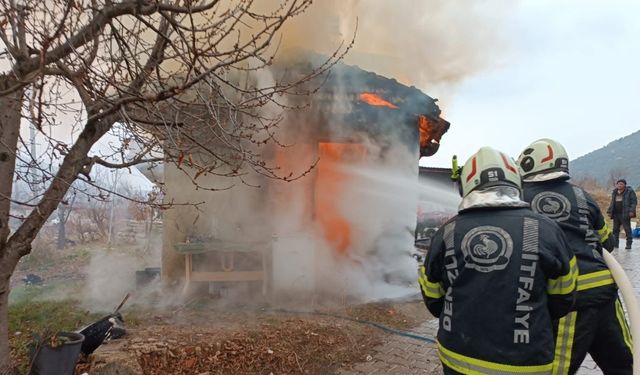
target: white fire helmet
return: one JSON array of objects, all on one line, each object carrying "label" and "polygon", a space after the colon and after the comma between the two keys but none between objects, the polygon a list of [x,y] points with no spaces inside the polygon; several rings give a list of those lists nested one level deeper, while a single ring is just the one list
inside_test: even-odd
[{"label": "white fire helmet", "polygon": [[521,189],[521,180],[517,165],[511,157],[501,152],[490,147],[482,147],[473,155],[469,158],[462,169],[460,180],[462,197],[466,197],[471,192],[477,189],[484,189],[492,186],[507,185]]},{"label": "white fire helmet", "polygon": [[545,138],[536,141],[527,146],[518,159],[519,170],[524,180],[541,173],[562,172],[569,173],[568,162],[568,155],[564,147],[557,141]]}]

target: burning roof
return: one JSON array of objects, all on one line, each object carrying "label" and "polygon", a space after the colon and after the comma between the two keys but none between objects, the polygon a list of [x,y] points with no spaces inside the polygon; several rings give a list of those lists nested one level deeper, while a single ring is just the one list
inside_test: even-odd
[{"label": "burning roof", "polygon": [[[433,99],[415,87],[409,87],[396,81],[356,67],[338,63],[332,69],[330,74],[310,100],[310,113],[306,112],[305,117],[316,117],[322,120],[317,123],[327,125],[324,129],[319,129],[321,138],[325,137],[327,132],[331,133],[330,138],[350,139],[354,133],[361,132],[374,137],[383,137],[391,132],[396,132],[400,139],[411,148],[419,146],[421,156],[431,156],[438,150],[440,139],[449,128],[450,123],[441,117],[441,111],[436,103],[437,99]],[[282,70],[304,73],[313,69],[313,63],[299,61],[293,64],[289,61]]]},{"label": "burning roof", "polygon": [[[359,142],[365,137],[381,144],[400,141],[412,152],[419,150],[419,156],[431,156],[437,152],[441,138],[449,129],[450,123],[441,117],[441,111],[435,100],[413,86],[409,87],[396,81],[354,66],[338,63],[331,67],[329,74],[308,79],[326,59],[310,53],[296,53],[270,67],[274,79],[293,82],[298,81],[305,82],[295,90],[300,94],[287,97],[285,106],[303,109],[289,111],[286,116],[287,121],[305,126],[298,129],[316,141]],[[215,109],[218,120],[224,128],[225,113],[231,111],[229,105],[212,97],[212,102],[206,105],[200,102],[201,95],[196,95],[192,89],[177,100],[171,100],[159,107],[160,111],[149,111],[145,108],[130,108],[127,115],[151,134],[163,138],[166,134],[156,132],[154,128],[168,122],[180,132],[192,132],[191,137],[216,143],[218,128],[208,126],[211,108]],[[235,137],[233,122],[226,131]],[[243,138],[240,133],[238,143]]]}]

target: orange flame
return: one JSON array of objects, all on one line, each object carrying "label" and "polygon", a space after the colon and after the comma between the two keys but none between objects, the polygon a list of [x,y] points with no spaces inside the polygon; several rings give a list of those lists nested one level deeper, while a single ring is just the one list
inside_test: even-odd
[{"label": "orange flame", "polygon": [[379,96],[373,93],[368,92],[364,92],[360,94],[360,100],[361,100],[366,103],[373,106],[381,106],[390,108],[394,109],[398,109],[398,107],[391,103],[383,99]]},{"label": "orange flame", "polygon": [[427,147],[429,143],[433,127],[432,121],[424,115],[420,115],[418,119],[420,143],[420,147]]},{"label": "orange flame", "polygon": [[319,156],[318,171],[316,183],[315,201],[316,205],[315,212],[316,219],[320,224],[324,232],[325,239],[341,254],[345,254],[352,242],[352,231],[351,224],[342,214],[340,209],[342,193],[349,181],[350,176],[342,170],[341,166],[363,158],[366,154],[366,149],[364,145],[358,144],[326,143],[319,143]]}]

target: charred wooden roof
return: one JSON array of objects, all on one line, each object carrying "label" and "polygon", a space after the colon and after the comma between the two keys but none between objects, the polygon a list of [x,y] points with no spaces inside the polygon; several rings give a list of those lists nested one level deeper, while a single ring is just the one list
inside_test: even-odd
[{"label": "charred wooden roof", "polygon": [[[407,86],[395,80],[367,71],[355,66],[338,63],[331,70],[326,80],[322,82],[317,92],[309,100],[309,108],[302,116],[308,119],[315,119],[316,124],[321,127],[321,133],[329,131],[332,137],[348,138],[355,132],[362,132],[374,137],[383,137],[395,132],[409,147],[420,147],[420,156],[431,156],[437,151],[441,137],[449,129],[450,123],[441,117],[441,111],[436,103],[437,99],[432,98],[413,86]],[[294,71],[298,74],[304,74],[313,70],[315,65],[310,60],[318,61],[318,57],[307,59],[300,59],[295,63],[288,62],[285,66],[280,68],[284,71]],[[366,101],[362,94],[373,95],[382,101],[375,104]],[[422,142],[420,135],[420,126],[421,122],[423,127]]]}]

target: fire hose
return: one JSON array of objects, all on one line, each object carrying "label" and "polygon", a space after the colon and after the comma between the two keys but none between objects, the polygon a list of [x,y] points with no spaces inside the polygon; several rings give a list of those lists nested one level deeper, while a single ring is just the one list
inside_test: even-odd
[{"label": "fire hose", "polygon": [[633,286],[624,270],[617,260],[607,251],[603,248],[603,257],[621,293],[629,318],[633,347],[632,353],[633,355],[633,375],[640,375],[640,361],[640,307],[634,291]]},{"label": "fire hose", "polygon": [[342,315],[315,311],[305,311],[282,309],[270,309],[270,311],[274,312],[303,315],[314,315],[331,317],[372,326],[388,333],[410,338],[429,343],[436,343],[436,339],[413,332],[400,330],[393,328],[387,326],[373,321],[354,318]]}]

